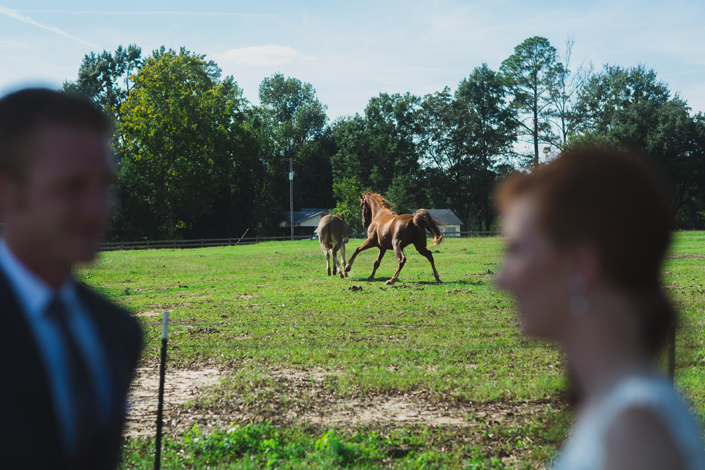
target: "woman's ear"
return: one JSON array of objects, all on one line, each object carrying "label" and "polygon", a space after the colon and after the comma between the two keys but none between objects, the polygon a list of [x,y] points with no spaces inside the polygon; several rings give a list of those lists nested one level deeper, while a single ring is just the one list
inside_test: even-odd
[{"label": "woman's ear", "polygon": [[588,290],[597,282],[601,268],[600,258],[597,250],[592,244],[586,243],[580,243],[573,248],[572,264],[571,269],[573,277],[579,280],[580,283]]}]

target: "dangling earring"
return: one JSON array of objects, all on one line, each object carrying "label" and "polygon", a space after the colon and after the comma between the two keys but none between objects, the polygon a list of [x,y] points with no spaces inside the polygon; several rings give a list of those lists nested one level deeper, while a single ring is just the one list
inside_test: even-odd
[{"label": "dangling earring", "polygon": [[584,284],[580,278],[575,275],[570,281],[569,285],[572,295],[569,301],[569,308],[572,314],[580,316],[587,312],[589,305],[589,301],[585,294],[585,288]]}]

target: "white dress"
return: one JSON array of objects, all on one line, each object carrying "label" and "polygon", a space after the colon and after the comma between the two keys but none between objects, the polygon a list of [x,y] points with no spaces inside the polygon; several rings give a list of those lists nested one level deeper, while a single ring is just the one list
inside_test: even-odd
[{"label": "white dress", "polygon": [[666,427],[678,449],[688,470],[705,470],[705,454],[700,430],[685,404],[673,389],[670,383],[663,378],[655,376],[640,376],[626,378],[617,383],[588,415],[578,419],[572,435],[561,450],[552,468],[554,470],[599,470],[604,468],[606,455],[605,436],[614,419],[622,413],[632,408],[647,409],[656,415]]}]

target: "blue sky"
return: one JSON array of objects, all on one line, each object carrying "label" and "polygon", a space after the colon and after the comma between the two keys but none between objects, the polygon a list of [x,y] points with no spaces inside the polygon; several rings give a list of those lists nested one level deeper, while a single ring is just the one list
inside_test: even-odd
[{"label": "blue sky", "polygon": [[233,75],[250,101],[257,103],[257,88],[263,78],[277,72],[312,83],[331,118],[363,111],[370,98],[382,92],[409,92],[420,95],[441,90],[445,85],[453,88],[476,67],[484,62],[496,70],[522,40],[535,35],[547,37],[562,53],[567,36],[574,37],[573,62],[590,61],[599,69],[606,63],[628,66],[642,64],[657,71],[660,78],[689,102],[694,111],[705,111],[705,1],[543,1],[366,1],[346,2],[300,1],[144,1],[124,0],[120,2],[0,0],[0,94],[29,84],[59,87],[65,79],[74,80],[84,54],[116,49],[118,45],[138,44],[146,54],[163,45],[169,48],[185,47],[216,61],[227,75]]}]

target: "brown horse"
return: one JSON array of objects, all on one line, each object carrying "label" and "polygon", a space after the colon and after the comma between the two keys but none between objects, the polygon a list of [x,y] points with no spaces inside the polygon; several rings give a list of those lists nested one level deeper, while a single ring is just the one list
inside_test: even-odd
[{"label": "brown horse", "polygon": [[427,258],[431,264],[436,282],[441,283],[431,251],[426,248],[426,230],[433,235],[432,245],[438,245],[442,241],[443,235],[437,224],[431,217],[428,211],[420,208],[414,215],[408,214],[398,215],[394,212],[392,207],[381,195],[370,192],[360,195],[363,226],[368,227],[367,238],[355,251],[344,271],[349,272],[358,253],[372,247],[378,247],[380,251],[378,256],[374,263],[373,271],[367,281],[372,281],[386,250],[393,249],[399,264],[394,276],[385,283],[389,285],[393,284],[397,279],[401,270],[406,262],[406,258],[403,252],[403,248],[413,243],[418,252]]},{"label": "brown horse", "polygon": [[[331,276],[330,259],[330,250],[332,250],[333,258],[333,276],[338,270],[341,278],[347,277],[347,273],[344,270],[346,262],[345,259],[345,245],[348,241],[347,225],[343,215],[326,215],[321,220],[318,225],[317,231],[321,248],[325,254],[327,266],[327,275]],[[340,249],[342,264],[338,266],[337,254]]]}]

